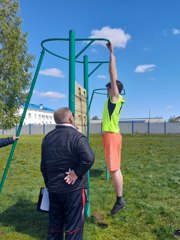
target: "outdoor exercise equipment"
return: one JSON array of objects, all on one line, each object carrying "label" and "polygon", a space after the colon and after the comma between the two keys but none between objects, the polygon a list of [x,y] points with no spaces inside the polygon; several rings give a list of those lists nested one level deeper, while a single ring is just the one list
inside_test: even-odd
[{"label": "outdoor exercise equipment", "polygon": [[[89,111],[88,107],[89,97],[88,81],[90,76],[104,63],[109,63],[109,61],[89,61],[88,55],[83,55],[83,61],[78,59],[83,52],[96,41],[103,41],[107,43],[110,41],[104,38],[75,38],[75,30],[69,30],[69,38],[52,38],[43,40],[41,43],[42,50],[39,59],[35,72],[31,85],[28,95],[20,121],[16,134],[16,137],[20,135],[21,130],[26,114],[32,95],[36,82],[43,60],[45,53],[46,52],[52,55],[61,59],[69,61],[69,107],[71,112],[75,114],[75,69],[76,63],[83,64],[84,87],[86,90],[87,115],[87,136],[89,140]],[[56,42],[59,41],[64,41],[69,43],[69,58],[60,55],[53,51],[49,50],[46,44],[52,42]],[[13,156],[17,144],[16,140],[12,146],[6,166],[0,183],[0,192],[2,191],[7,175]],[[88,199],[86,212],[86,216],[90,216],[90,201],[89,203],[90,197],[90,172],[88,172]],[[76,42],[83,42],[87,45],[78,53],[76,53]],[[90,72],[88,68],[89,64],[96,64],[95,68]]]}]

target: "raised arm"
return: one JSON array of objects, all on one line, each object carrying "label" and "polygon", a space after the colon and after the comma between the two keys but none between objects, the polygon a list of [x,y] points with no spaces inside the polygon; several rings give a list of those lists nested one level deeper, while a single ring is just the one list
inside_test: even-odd
[{"label": "raised arm", "polygon": [[114,102],[118,100],[119,96],[119,91],[116,83],[117,77],[116,60],[114,53],[114,52],[113,48],[112,43],[109,42],[107,45],[108,48],[110,53],[109,67],[109,71],[111,83],[111,98],[113,102],[114,100]]}]

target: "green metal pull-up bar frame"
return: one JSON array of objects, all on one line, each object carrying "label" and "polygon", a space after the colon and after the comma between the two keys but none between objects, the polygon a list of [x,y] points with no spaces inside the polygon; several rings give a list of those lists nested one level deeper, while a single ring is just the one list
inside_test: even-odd
[{"label": "green metal pull-up bar frame", "polygon": [[[56,38],[46,39],[41,42],[42,51],[35,72],[27,98],[24,108],[24,110],[15,136],[19,136],[21,131],[22,127],[26,114],[32,95],[36,82],[42,62],[46,51],[47,52],[56,57],[69,61],[69,107],[73,114],[75,111],[75,63],[82,63],[84,67],[84,87],[86,90],[87,96],[86,94],[87,100],[87,136],[89,140],[89,111],[88,107],[89,97],[88,79],[101,65],[105,63],[109,63],[109,61],[89,61],[87,55],[83,55],[83,61],[77,60],[80,55],[92,44],[96,41],[104,41],[108,43],[110,40],[103,38],[75,38],[75,31],[70,29],[69,34],[69,38]],[[57,54],[49,50],[44,44],[48,42],[53,42],[56,41],[69,41],[69,58],[64,57]],[[15,141],[12,146],[6,166],[0,183],[0,191],[1,193],[4,185],[13,155],[16,148],[17,142]],[[75,43],[78,41],[88,42],[86,46],[77,54],[75,50]],[[88,71],[88,64],[98,64],[89,74]],[[87,203],[86,215],[90,217],[90,202]],[[88,196],[90,197],[89,193],[90,185],[90,174],[88,171]]]}]

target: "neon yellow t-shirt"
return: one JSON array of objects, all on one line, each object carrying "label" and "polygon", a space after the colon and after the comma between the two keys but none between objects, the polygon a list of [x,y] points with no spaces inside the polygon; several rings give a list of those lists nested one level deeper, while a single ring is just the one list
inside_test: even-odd
[{"label": "neon yellow t-shirt", "polygon": [[116,102],[112,102],[109,96],[107,100],[106,101],[104,107],[103,115],[102,126],[102,131],[104,132],[108,131],[109,132],[113,132],[117,133],[120,132],[119,124],[120,114],[120,113],[122,106],[125,102],[124,98],[120,95],[118,100]]}]

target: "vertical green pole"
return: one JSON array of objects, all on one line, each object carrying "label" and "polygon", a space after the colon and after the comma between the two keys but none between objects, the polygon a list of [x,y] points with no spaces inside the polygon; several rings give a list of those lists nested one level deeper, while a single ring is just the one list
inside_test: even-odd
[{"label": "vertical green pole", "polygon": [[[32,81],[31,86],[24,109],[23,113],[21,117],[20,123],[17,130],[16,135],[17,136],[21,135],[20,134],[23,123],[28,107],[33,91],[36,81],[40,68],[44,55],[45,50],[43,49],[40,56],[37,68],[36,69],[34,77]],[[12,146],[6,166],[6,167],[3,174],[0,184],[0,192],[1,192],[9,169],[12,159],[17,143],[17,141],[15,141]]]},{"label": "vertical green pole", "polygon": [[72,113],[75,113],[75,31],[71,30],[69,32],[69,107]]},{"label": "vertical green pole", "polygon": [[106,164],[106,180],[109,180],[109,172]]},{"label": "vertical green pole", "polygon": [[[88,79],[88,56],[84,56],[84,83],[84,87],[86,90],[86,102],[87,116],[86,114],[87,118],[87,133],[88,141],[90,141],[89,130],[89,110],[88,106],[89,98]],[[87,199],[85,215],[86,217],[90,217],[90,169],[88,172],[88,184],[87,195]]]}]

